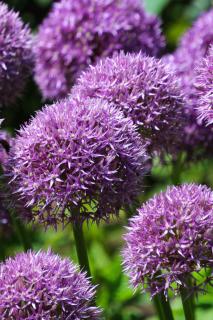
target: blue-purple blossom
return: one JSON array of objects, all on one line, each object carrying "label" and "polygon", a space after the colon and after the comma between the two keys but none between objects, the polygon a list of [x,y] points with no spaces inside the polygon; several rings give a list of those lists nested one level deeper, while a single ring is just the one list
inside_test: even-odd
[{"label": "blue-purple blossom", "polygon": [[198,98],[198,103],[197,112],[199,116],[199,118],[203,121],[208,125],[212,125],[213,123],[213,45],[212,45],[209,50],[207,57],[203,59],[197,70],[195,83],[196,93],[196,94]]},{"label": "blue-purple blossom", "polygon": [[141,50],[150,55],[158,55],[161,50],[164,46],[164,38],[161,33],[159,18],[146,14],[139,0],[80,0],[76,1],[70,0],[62,0],[53,4],[53,8],[48,16],[41,25],[38,32],[35,51],[36,59],[35,77],[38,84],[44,97],[50,99],[55,98],[64,97],[70,90],[80,72],[87,66],[94,63],[101,57],[111,56],[113,52],[123,50],[126,52],[135,52]]},{"label": "blue-purple blossom", "polygon": [[95,293],[95,287],[91,285],[85,273],[79,272],[76,266],[69,259],[63,259],[49,251],[47,252],[33,252],[29,251],[26,253],[17,254],[14,258],[10,258],[0,265],[0,316],[2,320],[11,319],[27,320],[34,319],[54,319],[67,320],[65,319],[76,320],[83,319],[96,320],[101,319],[101,313],[100,309],[92,305]]},{"label": "blue-purple blossom", "polygon": [[38,220],[46,225],[64,223],[71,221],[82,221],[90,218],[98,222],[102,219],[108,219],[111,214],[117,215],[121,206],[130,203],[141,188],[142,178],[145,173],[144,167],[146,159],[145,144],[143,144],[131,120],[123,117],[123,114],[112,105],[104,101],[96,99],[75,99],[62,101],[47,107],[37,113],[35,117],[19,131],[11,151],[11,170],[12,180],[11,184],[18,195],[32,211],[29,220]]},{"label": "blue-purple blossom", "polygon": [[213,8],[207,12],[203,13],[195,22],[191,28],[184,34],[177,49],[174,54],[165,56],[164,60],[176,74],[178,76],[182,90],[186,98],[185,109],[186,125],[184,131],[185,138],[184,138],[182,146],[189,156],[193,157],[205,154],[210,156],[212,153],[213,137],[213,128],[207,127],[205,125],[197,116],[198,97],[194,85],[196,77],[196,70],[203,58],[205,58],[212,43],[213,45]]},{"label": "blue-purple blossom", "polygon": [[15,101],[22,93],[25,86],[30,73],[33,67],[32,41],[32,37],[29,28],[22,21],[19,16],[19,14],[9,9],[7,5],[1,2],[0,3],[0,106],[9,105],[15,102]]},{"label": "blue-purple blossom", "polygon": [[177,150],[177,146],[180,142],[182,138],[183,124],[183,98],[176,77],[166,66],[163,62],[153,57],[144,56],[141,52],[136,54],[126,54],[122,52],[111,57],[101,60],[96,66],[92,66],[79,77],[77,84],[72,91],[73,96],[79,95],[83,98],[89,97],[93,97],[104,99],[116,105],[118,109],[122,110],[125,116],[129,116],[137,126],[142,138],[148,141],[150,153],[165,151],[173,153]]},{"label": "blue-purple blossom", "polygon": [[[168,289],[178,292],[181,286],[187,286],[186,278],[189,278],[192,272],[200,272],[202,268],[213,267],[212,251],[213,249],[212,233],[213,227],[213,191],[206,186],[193,184],[186,184],[176,187],[174,186],[170,187],[164,192],[159,193],[145,203],[138,211],[138,215],[132,218],[125,237],[126,244],[123,252],[125,272],[129,275],[131,283],[135,287],[142,286],[143,291],[150,291],[152,295],[162,292],[167,295]],[[193,280],[193,285],[192,290],[201,289],[202,283],[197,287]],[[203,286],[213,278],[210,275],[209,279],[204,277],[203,282]]]}]

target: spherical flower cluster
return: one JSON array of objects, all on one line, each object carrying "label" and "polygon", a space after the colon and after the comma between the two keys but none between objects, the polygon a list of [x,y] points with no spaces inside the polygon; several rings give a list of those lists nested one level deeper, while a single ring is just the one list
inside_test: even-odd
[{"label": "spherical flower cluster", "polygon": [[15,258],[10,258],[0,265],[0,315],[2,320],[11,319],[59,319],[63,320],[67,319],[74,320],[84,319],[97,320],[101,318],[101,311],[96,307],[92,306],[92,302],[95,294],[95,287],[92,286],[84,273],[79,272],[74,264],[67,259],[62,259],[58,256],[50,252],[30,252],[18,254]]},{"label": "spherical flower cluster", "polygon": [[78,75],[85,67],[96,62],[101,57],[111,56],[113,52],[121,50],[129,52],[142,50],[150,55],[158,55],[164,44],[164,39],[161,34],[160,23],[157,17],[151,16],[146,13],[138,0],[80,0],[76,1],[70,0],[62,0],[55,3],[49,15],[40,27],[37,37],[35,52],[36,60],[35,77],[44,97],[49,99],[63,97],[68,94]]},{"label": "spherical flower cluster", "polygon": [[199,118],[203,121],[205,121],[208,125],[212,125],[213,123],[213,45],[209,48],[209,53],[206,58],[203,59],[200,65],[197,70],[197,76],[195,82],[196,93],[198,98],[198,110]]},{"label": "spherical flower cluster", "polygon": [[89,97],[98,97],[114,103],[127,116],[129,116],[138,127],[143,138],[148,140],[150,152],[161,151],[175,152],[177,143],[182,139],[183,119],[183,99],[176,78],[161,61],[151,57],[144,56],[141,52],[137,54],[125,54],[122,52],[111,57],[101,61],[94,67],[92,65],[89,70],[83,73],[78,80],[77,84],[72,91],[72,95],[79,94],[82,98]]},{"label": "spherical flower cluster", "polygon": [[33,207],[31,220],[38,217],[40,223],[47,225],[79,220],[82,221],[90,218],[96,221],[109,218],[110,214],[117,214],[121,206],[129,203],[141,187],[142,177],[144,173],[144,162],[146,161],[145,146],[142,142],[131,120],[123,117],[122,113],[113,106],[104,101],[93,99],[83,100],[73,99],[62,101],[47,107],[38,113],[32,121],[21,129],[17,137],[11,152],[11,160],[12,184],[16,191],[29,207]]},{"label": "spherical flower cluster", "polygon": [[[139,210],[139,214],[130,220],[130,225],[125,236],[126,246],[123,253],[125,270],[130,277],[132,284],[136,287],[142,285],[143,290],[149,290],[153,296],[159,292],[164,292],[166,296],[168,289],[179,290],[180,286],[187,286],[186,278],[193,272],[198,272],[203,268],[213,267],[212,253],[213,247],[212,235],[213,225],[213,192],[208,187],[194,184],[188,184],[175,187],[169,187],[166,191],[156,195],[146,203]],[[204,283],[209,280],[205,279]]]},{"label": "spherical flower cluster", "polygon": [[213,30],[212,26],[213,16],[213,8],[207,12],[203,13],[195,22],[193,26],[184,34],[180,42],[179,46],[174,54],[174,62],[178,73],[181,77],[183,85],[186,89],[191,86],[194,81],[195,69],[200,60],[205,57],[211,44],[213,43]]},{"label": "spherical flower cluster", "polygon": [[210,155],[212,154],[213,134],[213,129],[205,126],[201,119],[197,119],[197,111],[198,99],[197,92],[195,89],[194,84],[196,77],[196,69],[200,62],[206,55],[210,46],[213,42],[213,30],[212,26],[213,16],[213,8],[207,12],[203,13],[195,22],[191,29],[184,34],[177,49],[173,55],[168,55],[164,58],[164,62],[168,64],[174,73],[174,71],[180,80],[180,84],[186,98],[185,109],[186,125],[184,131],[185,137],[183,141],[182,147],[187,153],[191,157],[205,154]]},{"label": "spherical flower cluster", "polygon": [[209,126],[208,127],[200,120],[202,119],[198,119],[195,110],[188,110],[186,113],[186,121],[187,123],[184,129],[184,133],[185,137],[182,144],[182,150],[186,151],[188,161],[189,160],[196,160],[201,158],[201,160],[204,156],[211,157],[212,157],[213,134],[213,128]]},{"label": "spherical flower cluster", "polygon": [[0,2],[0,106],[7,105],[14,103],[16,99],[20,96],[24,88],[29,75],[32,69],[33,64],[32,43],[32,38],[28,27],[24,25],[18,14],[12,11],[10,11],[6,4]]}]

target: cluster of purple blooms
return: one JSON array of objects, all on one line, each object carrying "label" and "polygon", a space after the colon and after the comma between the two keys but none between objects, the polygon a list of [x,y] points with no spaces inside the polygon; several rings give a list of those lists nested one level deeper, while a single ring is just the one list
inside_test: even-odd
[{"label": "cluster of purple blooms", "polygon": [[90,218],[96,221],[109,218],[110,214],[118,214],[120,208],[131,203],[135,196],[141,189],[145,163],[147,158],[145,147],[130,118],[123,117],[122,113],[113,105],[104,100],[75,98],[65,100],[44,108],[26,125],[20,130],[11,153],[11,165],[12,184],[27,207],[31,207],[29,220],[34,220],[37,216],[39,221],[47,226],[51,224],[66,223],[70,221],[81,222]]},{"label": "cluster of purple blooms", "polygon": [[145,12],[139,0],[83,0],[73,1],[62,0],[55,3],[50,13],[40,27],[36,38],[35,55],[36,64],[35,71],[35,78],[41,90],[44,97],[50,99],[63,97],[69,93],[71,88],[80,72],[86,68],[89,64],[93,64],[99,59],[105,57],[110,56],[115,52],[122,50],[129,52],[142,50],[149,55],[158,55],[164,46],[164,38],[161,33],[160,23],[157,17],[151,16]]},{"label": "cluster of purple blooms", "polygon": [[[138,214],[130,220],[130,225],[125,236],[126,246],[123,253],[124,259],[124,269],[128,274],[134,287],[142,285],[143,290],[151,291],[152,296],[162,291],[167,297],[169,289],[178,292],[181,286],[188,287],[188,276],[192,276],[193,271],[198,273],[204,268],[212,268],[213,264],[212,258],[213,244],[213,191],[205,186],[193,184],[188,184],[177,187],[169,187],[166,191],[156,195],[148,201],[138,210]],[[196,288],[196,284],[188,290],[202,290],[202,283]],[[211,275],[208,280],[211,284],[212,276]],[[203,282],[204,288],[207,283]]]},{"label": "cluster of purple blooms", "polygon": [[34,253],[30,252],[18,254],[15,258],[9,258],[5,263],[0,265],[0,316],[2,320],[13,319],[58,319],[65,320],[69,319],[74,320],[84,319],[93,320],[97,320],[101,319],[101,310],[91,304],[95,294],[95,287],[91,285],[85,273],[79,272],[76,266],[68,259],[62,259],[58,256],[50,252],[51,251]]},{"label": "cluster of purple blooms", "polygon": [[111,57],[101,60],[96,66],[92,66],[80,76],[71,93],[73,96],[78,95],[83,99],[88,97],[93,98],[100,98],[114,104],[117,108],[121,110],[126,117],[130,117],[138,128],[138,130],[143,140],[147,142],[147,148],[150,154],[173,153],[177,152],[177,147],[180,143],[182,138],[184,118],[183,105],[184,102],[178,82],[174,74],[172,74],[165,64],[159,60],[153,57],[148,57],[141,52],[136,54],[125,54],[122,52]]},{"label": "cluster of purple blooms", "polygon": [[[161,59],[157,58],[164,46],[159,19],[147,14],[137,0],[81,0],[75,1],[62,0],[55,3],[49,15],[41,25],[34,43],[29,30],[15,13],[0,1],[0,105],[12,103],[21,93],[32,67],[35,54],[35,78],[45,99],[60,98],[70,94],[67,98],[46,106],[21,128],[12,141],[4,132],[0,133],[0,160],[2,169],[10,179],[9,185],[15,207],[27,221],[55,227],[69,223],[78,224],[91,220],[98,223],[102,220],[109,221],[110,216],[118,216],[120,209],[130,206],[143,189],[143,180],[154,154],[164,158],[166,153],[176,156],[182,150],[193,153],[196,148],[202,148],[206,154],[211,151],[213,139],[213,74],[213,10],[203,14],[183,37],[177,50]],[[125,239],[126,243],[123,253],[124,269],[128,274],[134,287],[142,286],[143,290],[148,290],[152,296],[162,291],[167,297],[169,289],[177,292],[188,285],[188,277],[194,272],[198,273],[204,268],[212,268],[213,235],[213,193],[207,186],[188,184],[177,187],[171,187],[155,196],[141,207],[138,215],[131,219]],[[62,259],[48,251],[44,252],[20,254],[0,265],[0,319],[101,319],[101,310],[93,305],[95,290],[86,277],[68,259]],[[9,222],[2,200],[0,206],[0,225]],[[213,280],[210,275],[198,288],[196,283],[189,289],[196,290]],[[86,70],[89,64],[95,64]]]},{"label": "cluster of purple blooms", "polygon": [[24,25],[18,14],[8,8],[6,4],[0,2],[0,107],[14,103],[17,98],[21,95],[26,84],[26,82],[31,72],[33,67],[32,38],[30,31],[28,27]]},{"label": "cluster of purple blooms", "polygon": [[196,94],[198,98],[198,104],[197,111],[201,120],[201,121],[205,121],[208,125],[213,125],[213,43],[210,48],[206,57],[201,62],[196,71],[196,78],[195,82]]},{"label": "cluster of purple blooms", "polygon": [[[195,88],[196,80],[196,76],[197,69],[202,61],[208,54],[211,44],[213,44],[213,29],[212,25],[213,17],[213,8],[207,12],[202,14],[195,22],[191,29],[184,34],[177,49],[174,54],[165,56],[164,60],[176,74],[179,80],[185,99],[185,108],[186,124],[184,130],[185,137],[182,146],[183,150],[187,151],[189,155],[196,156],[196,150],[202,151],[201,156],[205,153],[212,156],[213,134],[213,130],[212,126],[206,127],[205,123],[202,121],[202,117],[197,117],[197,109],[199,104],[204,105],[208,110],[212,108],[212,103],[211,96],[209,101],[198,102],[200,94]],[[206,90],[212,90],[212,66],[210,61],[208,65],[207,76],[208,80],[202,79],[200,85],[205,85],[205,81],[210,81],[210,88]],[[205,100],[209,98],[210,91],[208,91]],[[207,106],[209,102],[211,106]]]}]

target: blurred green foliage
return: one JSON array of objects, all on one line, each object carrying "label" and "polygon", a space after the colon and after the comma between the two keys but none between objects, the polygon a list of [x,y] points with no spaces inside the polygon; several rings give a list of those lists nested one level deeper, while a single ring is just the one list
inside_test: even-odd
[{"label": "blurred green foliage", "polygon": [[[147,295],[143,295],[137,292],[133,295],[133,291],[129,287],[127,277],[122,273],[120,251],[121,253],[123,243],[122,236],[125,230],[124,226],[128,224],[125,212],[121,212],[119,219],[112,221],[110,225],[102,224],[98,226],[92,225],[88,227],[85,225],[85,231],[94,283],[99,284],[97,298],[97,302],[105,311],[105,318],[112,320],[137,320],[148,319],[152,320],[156,319],[155,315],[155,311]],[[167,50],[170,51],[174,49],[181,35],[191,24],[194,19],[199,15],[201,11],[206,10],[211,6],[211,0],[144,0],[148,11],[158,14],[162,19],[163,25],[163,29],[167,39]],[[29,236],[35,250],[51,248],[56,252],[63,256],[68,256],[77,262],[74,242],[71,228],[69,226],[64,230],[55,231],[51,229],[45,232],[42,228],[34,228],[28,227]],[[5,118],[4,126],[12,132],[19,128],[21,124],[32,116],[36,110],[40,109],[43,104],[40,93],[32,79],[26,89],[24,98],[18,101],[16,105],[4,110],[1,117]],[[6,3],[20,12],[24,20],[29,23],[35,33],[39,24],[47,14],[53,1],[49,0],[7,0]],[[144,193],[141,197],[141,201],[144,201],[160,190],[165,189],[167,185],[172,184],[171,178],[172,168],[171,163],[163,164],[159,164],[159,160],[155,160],[153,169],[151,174],[146,177],[144,184],[146,186]],[[181,168],[180,177],[180,182],[190,182],[205,183],[213,188],[213,172],[212,168],[213,164],[212,160],[207,159],[203,159],[194,163],[187,164],[185,167]],[[209,320],[213,320],[213,292],[199,297],[196,308],[197,316],[197,320],[202,319]],[[1,255],[9,256],[22,249],[21,245],[16,235],[11,231],[4,240],[0,235],[1,247]],[[175,319],[180,320],[184,319],[180,298],[172,299],[172,305],[174,309]]]}]

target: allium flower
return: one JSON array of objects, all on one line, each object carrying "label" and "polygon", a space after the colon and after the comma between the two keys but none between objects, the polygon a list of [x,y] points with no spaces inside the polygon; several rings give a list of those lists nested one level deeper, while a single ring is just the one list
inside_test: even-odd
[{"label": "allium flower", "polygon": [[96,221],[109,218],[109,214],[117,214],[121,206],[130,202],[141,186],[141,180],[144,173],[144,163],[146,159],[145,148],[131,120],[123,117],[122,113],[113,106],[104,101],[92,99],[85,100],[75,99],[59,102],[40,111],[32,121],[21,129],[17,137],[11,154],[13,182],[15,189],[27,206],[34,208],[30,220],[38,217],[39,221],[47,225],[79,220],[81,221],[91,218]]},{"label": "allium flower", "polygon": [[188,30],[183,36],[180,42],[179,46],[174,54],[174,62],[177,69],[178,74],[181,75],[182,81],[185,87],[191,87],[192,82],[194,81],[195,69],[200,60],[205,57],[211,44],[213,43],[213,8],[207,12],[203,13],[195,22],[191,29]]},{"label": "allium flower", "polygon": [[93,66],[87,71],[82,74],[72,92],[73,95],[78,94],[83,98],[88,97],[98,97],[114,103],[127,116],[129,116],[138,127],[143,138],[148,140],[150,145],[149,148],[152,151],[175,151],[177,143],[182,139],[183,119],[183,101],[179,87],[175,77],[160,60],[150,57],[145,57],[142,53],[134,54],[125,54],[122,52],[111,57],[100,61],[94,68]]},{"label": "allium flower", "polygon": [[[153,296],[159,292],[164,292],[166,296],[168,288],[178,291],[181,285],[186,286],[186,277],[190,277],[191,272],[198,272],[203,268],[208,267],[213,268],[212,252],[213,248],[212,234],[213,226],[213,192],[205,186],[193,184],[188,184],[177,187],[169,187],[166,191],[156,195],[142,206],[139,210],[139,214],[130,220],[130,224],[128,232],[125,236],[126,246],[123,253],[125,270],[128,274],[134,287],[142,285],[143,290],[149,290]],[[205,279],[203,285],[209,280]],[[193,289],[197,289],[196,284]]]},{"label": "allium flower", "polygon": [[212,125],[213,123],[213,44],[210,48],[209,53],[206,58],[203,59],[197,71],[197,76],[195,81],[196,93],[198,98],[198,110],[199,118],[203,121],[205,121],[208,125]]},{"label": "allium flower", "polygon": [[74,320],[85,319],[96,320],[100,319],[101,315],[100,309],[91,305],[95,294],[95,287],[91,285],[85,274],[78,271],[75,265],[67,259],[63,259],[49,251],[36,253],[30,252],[17,254],[15,258],[10,258],[0,265],[0,315],[2,320],[11,319],[29,320],[32,319],[58,319],[63,320],[67,319]]},{"label": "allium flower", "polygon": [[32,38],[28,27],[24,25],[18,14],[12,11],[10,11],[6,4],[0,2],[0,106],[8,105],[14,102],[21,94],[25,86],[28,77],[31,71],[33,65],[32,42]]},{"label": "allium flower", "polygon": [[212,155],[213,133],[213,129],[209,127],[207,129],[200,119],[197,119],[197,114],[198,98],[197,93],[194,87],[194,84],[196,76],[196,69],[206,55],[210,46],[213,42],[213,8],[207,12],[203,13],[194,24],[190,30],[184,34],[177,49],[173,55],[169,55],[164,58],[164,62],[168,64],[178,77],[183,91],[186,98],[185,110],[186,120],[186,125],[184,131],[185,136],[182,147],[191,156],[202,154]]},{"label": "allium flower", "polygon": [[78,75],[85,67],[96,62],[101,57],[111,56],[113,52],[121,50],[129,52],[142,50],[149,55],[158,55],[164,44],[164,39],[161,34],[160,23],[157,17],[151,16],[146,13],[138,0],[80,0],[76,1],[70,0],[61,0],[53,5],[52,10],[39,29],[35,51],[36,60],[35,77],[38,84],[45,98],[56,98],[63,97],[68,94]]}]

